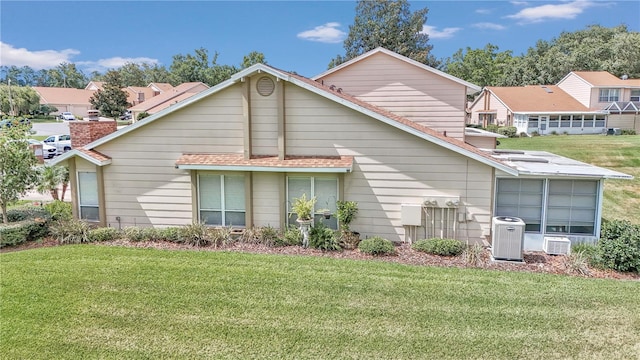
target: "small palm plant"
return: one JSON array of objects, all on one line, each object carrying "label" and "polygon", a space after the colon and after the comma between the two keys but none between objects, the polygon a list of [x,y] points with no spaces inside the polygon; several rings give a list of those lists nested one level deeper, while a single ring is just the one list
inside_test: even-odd
[{"label": "small palm plant", "polygon": [[292,207],[293,212],[297,214],[297,220],[302,221],[308,221],[312,220],[313,209],[316,202],[316,197],[307,199],[305,192],[302,196],[293,200]]}]

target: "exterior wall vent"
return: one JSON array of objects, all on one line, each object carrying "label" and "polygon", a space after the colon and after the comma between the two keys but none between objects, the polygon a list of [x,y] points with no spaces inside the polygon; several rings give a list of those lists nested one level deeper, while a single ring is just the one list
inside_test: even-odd
[{"label": "exterior wall vent", "polygon": [[263,96],[270,96],[273,92],[275,88],[275,84],[273,80],[270,78],[265,76],[263,77],[262,77],[258,80],[256,85],[256,89],[259,94]]}]

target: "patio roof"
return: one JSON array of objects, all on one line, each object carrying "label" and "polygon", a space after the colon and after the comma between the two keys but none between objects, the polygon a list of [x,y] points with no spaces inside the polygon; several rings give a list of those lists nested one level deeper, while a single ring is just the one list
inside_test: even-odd
[{"label": "patio roof", "polygon": [[279,172],[299,172],[322,173],[347,173],[352,171],[353,161],[353,156],[288,156],[284,160],[280,160],[277,156],[255,156],[250,159],[245,159],[242,154],[194,154],[183,154],[176,162],[177,169],[194,170],[213,170],[236,171]]}]

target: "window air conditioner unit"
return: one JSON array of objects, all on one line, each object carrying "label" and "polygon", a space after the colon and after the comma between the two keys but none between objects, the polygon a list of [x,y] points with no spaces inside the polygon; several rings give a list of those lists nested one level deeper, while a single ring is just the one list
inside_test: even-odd
[{"label": "window air conditioner unit", "polygon": [[558,255],[566,255],[570,254],[571,242],[568,238],[556,237],[544,237],[543,249],[547,254]]}]

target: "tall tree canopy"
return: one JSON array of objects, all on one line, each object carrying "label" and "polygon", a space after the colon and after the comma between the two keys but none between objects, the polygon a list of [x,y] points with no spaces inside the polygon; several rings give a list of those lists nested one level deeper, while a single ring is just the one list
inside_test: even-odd
[{"label": "tall tree canopy", "polygon": [[498,46],[492,44],[488,44],[482,49],[472,49],[468,46],[464,52],[461,48],[451,58],[447,58],[443,66],[445,71],[450,74],[482,87],[487,86],[499,86],[504,84],[504,74],[508,72],[514,61],[510,51],[498,52]]},{"label": "tall tree canopy", "polygon": [[114,118],[115,119],[125,112],[126,108],[131,105],[127,102],[127,94],[121,90],[124,86],[120,73],[114,70],[109,70],[105,76],[104,81],[105,81],[103,89],[96,91],[89,101],[95,109],[99,110],[102,115]]},{"label": "tall tree canopy", "polygon": [[8,114],[12,113],[17,116],[31,114],[39,110],[40,106],[39,102],[40,98],[36,92],[32,88],[24,86],[14,86],[13,81],[10,85],[0,84],[0,111],[3,113]]},{"label": "tall tree canopy", "polygon": [[422,31],[427,20],[428,7],[411,12],[409,3],[405,0],[359,0],[356,7],[354,22],[349,28],[349,33],[343,44],[346,54],[343,56],[339,55],[330,62],[329,68],[333,67],[378,47],[382,47],[431,66],[437,66],[439,62],[430,53],[432,46],[428,44],[429,36]]}]

